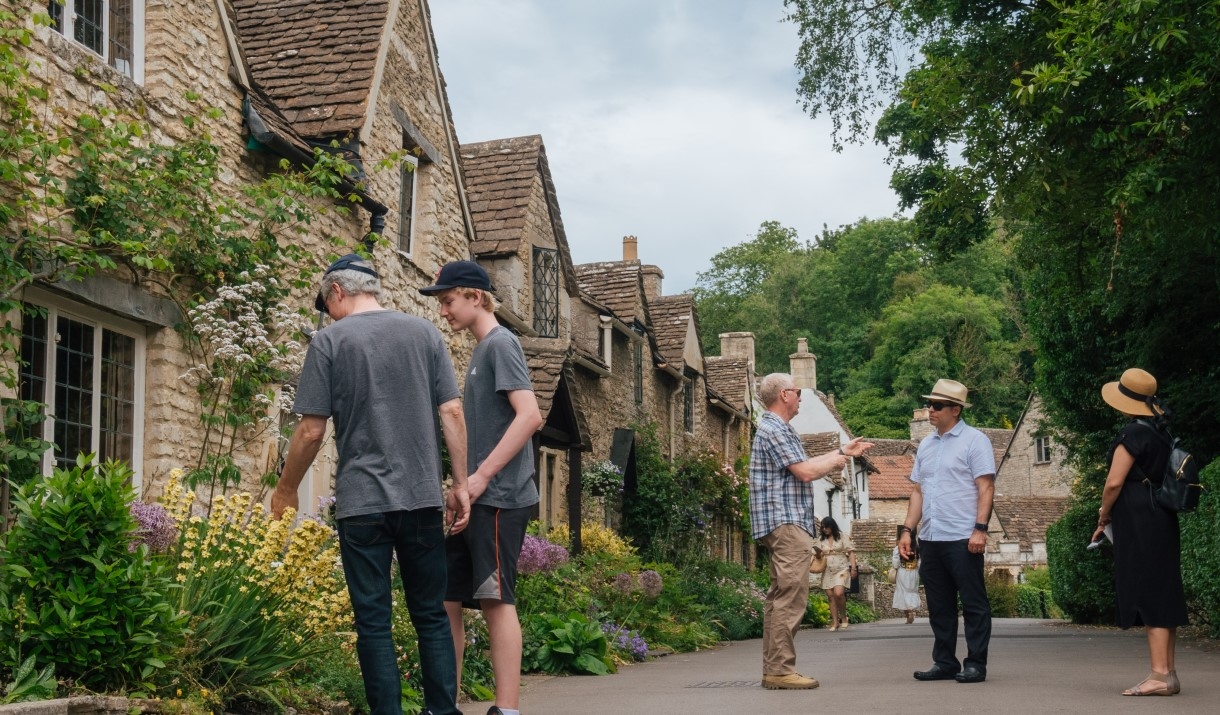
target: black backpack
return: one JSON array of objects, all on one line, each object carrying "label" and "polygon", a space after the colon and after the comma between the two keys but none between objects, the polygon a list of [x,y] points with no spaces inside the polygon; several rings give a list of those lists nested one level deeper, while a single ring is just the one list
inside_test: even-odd
[{"label": "black backpack", "polygon": [[1146,475],[1143,481],[1149,486],[1151,496],[1154,504],[1168,511],[1178,513],[1188,513],[1196,510],[1203,488],[1200,480],[1198,462],[1183,446],[1180,440],[1165,429],[1160,429],[1150,422],[1141,419],[1136,421],[1151,429],[1169,444],[1169,454],[1164,473],[1159,481],[1152,481]]}]

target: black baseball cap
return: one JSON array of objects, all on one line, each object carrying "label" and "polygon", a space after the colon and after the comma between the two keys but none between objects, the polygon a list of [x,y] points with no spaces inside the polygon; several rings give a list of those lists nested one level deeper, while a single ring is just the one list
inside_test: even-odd
[{"label": "black baseball cap", "polygon": [[494,293],[495,290],[486,271],[474,261],[465,260],[447,263],[441,268],[437,275],[435,284],[419,289],[420,294],[433,295],[452,288],[462,287],[479,289]]},{"label": "black baseball cap", "polygon": [[[358,264],[369,262],[357,254],[352,253],[343,256],[331,263],[322,277],[339,270],[352,270],[379,278],[378,273],[370,266]],[[315,299],[315,307],[319,312],[327,313],[324,297],[320,290]]]}]

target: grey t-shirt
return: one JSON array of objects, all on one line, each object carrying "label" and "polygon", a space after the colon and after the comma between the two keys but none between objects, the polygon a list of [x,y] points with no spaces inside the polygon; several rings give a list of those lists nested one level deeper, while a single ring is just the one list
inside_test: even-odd
[{"label": "grey t-shirt", "polygon": [[[464,388],[464,411],[467,430],[468,468],[472,474],[493,450],[509,427],[516,414],[508,399],[507,392],[519,390],[533,391],[531,379],[520,342],[512,333],[498,325],[478,343],[473,352]],[[539,502],[539,494],[533,480],[533,445],[528,443],[490,482],[486,490],[477,500],[478,504],[509,509],[531,506]]]},{"label": "grey t-shirt", "polygon": [[338,449],[338,473],[336,479],[336,519],[373,513],[443,506],[437,412],[437,406],[460,396],[449,352],[438,329],[428,321],[396,311],[384,310],[351,314],[315,333],[307,352],[293,409],[297,414],[333,417]]}]

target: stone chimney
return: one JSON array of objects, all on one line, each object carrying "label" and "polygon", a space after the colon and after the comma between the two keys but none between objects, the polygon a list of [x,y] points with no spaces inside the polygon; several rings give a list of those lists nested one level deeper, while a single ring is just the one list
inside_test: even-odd
[{"label": "stone chimney", "polygon": [[933,432],[929,420],[927,408],[919,408],[914,411],[912,420],[910,422],[910,439],[917,442]]},{"label": "stone chimney", "polygon": [[623,237],[623,261],[634,261],[638,260],[638,240],[636,236],[629,235]]},{"label": "stone chimney", "polygon": [[646,299],[651,300],[656,298],[662,295],[662,284],[664,276],[663,272],[658,266],[652,265],[644,265],[641,269],[643,286]]},{"label": "stone chimney", "polygon": [[790,362],[790,373],[797,388],[817,390],[816,365],[816,356],[808,351],[808,342],[806,338],[800,338],[797,342],[797,352],[789,356]]},{"label": "stone chimney", "polygon": [[747,332],[730,332],[719,334],[721,356],[727,359],[740,360],[747,360],[751,374],[754,372],[756,363],[755,348],[755,337],[753,333]]}]

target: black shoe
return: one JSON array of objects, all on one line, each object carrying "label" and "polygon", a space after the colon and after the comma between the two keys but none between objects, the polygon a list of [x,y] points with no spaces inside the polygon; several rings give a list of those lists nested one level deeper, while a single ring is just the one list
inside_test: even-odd
[{"label": "black shoe", "polygon": [[954,679],[957,674],[957,672],[948,668],[935,663],[932,667],[925,671],[917,671],[913,674],[915,679],[923,681],[945,680]]},{"label": "black shoe", "polygon": [[955,680],[960,683],[977,683],[985,681],[986,677],[985,671],[973,666],[969,666],[954,676]]},{"label": "black shoe", "polygon": [[502,711],[498,707],[494,705],[488,709],[487,715],[503,715]]}]

